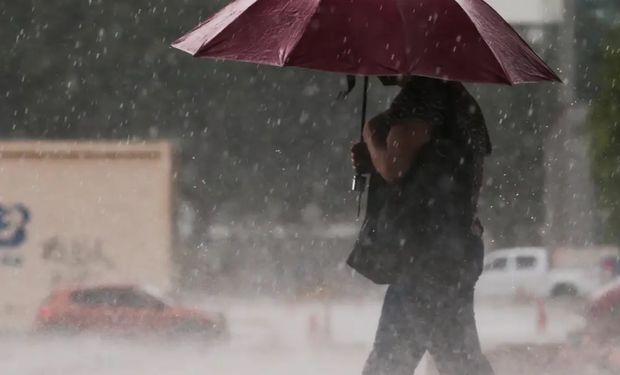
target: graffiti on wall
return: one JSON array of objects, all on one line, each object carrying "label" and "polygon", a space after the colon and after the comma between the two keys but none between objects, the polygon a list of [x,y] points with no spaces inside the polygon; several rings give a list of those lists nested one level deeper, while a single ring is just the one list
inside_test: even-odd
[{"label": "graffiti on wall", "polygon": [[54,236],[45,241],[42,246],[41,257],[52,269],[51,284],[55,286],[68,283],[80,283],[95,280],[103,274],[115,268],[115,264],[105,253],[103,247],[103,241],[99,238],[67,238],[59,236]]},{"label": "graffiti on wall", "polygon": [[30,211],[25,205],[21,204],[9,205],[0,203],[0,264],[4,266],[15,267],[21,267],[23,263],[22,255],[15,252],[27,239],[27,227],[31,217]]},{"label": "graffiti on wall", "polygon": [[31,217],[29,209],[23,204],[8,205],[0,203],[0,250],[7,249],[17,248],[25,242],[27,234],[27,226]]}]

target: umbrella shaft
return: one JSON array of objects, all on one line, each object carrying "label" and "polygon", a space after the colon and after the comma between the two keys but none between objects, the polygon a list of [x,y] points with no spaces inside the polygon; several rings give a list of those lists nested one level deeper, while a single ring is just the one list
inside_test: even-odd
[{"label": "umbrella shaft", "polygon": [[[353,188],[354,191],[358,191],[358,198],[357,217],[359,218],[361,213],[362,203],[363,194],[366,188],[367,182],[367,177],[360,175],[356,175],[354,179]],[[363,142],[363,131],[366,121],[367,103],[369,79],[368,76],[364,76],[363,94],[362,111],[361,122],[360,137],[360,141]]]},{"label": "umbrella shaft", "polygon": [[361,123],[361,127],[360,140],[363,141],[363,132],[364,126],[366,122],[367,104],[368,95],[369,77],[365,75],[364,79],[363,94],[362,110]]}]

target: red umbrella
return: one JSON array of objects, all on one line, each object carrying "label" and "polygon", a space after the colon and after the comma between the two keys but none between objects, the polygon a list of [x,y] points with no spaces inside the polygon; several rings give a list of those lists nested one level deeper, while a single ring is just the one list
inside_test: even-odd
[{"label": "red umbrella", "polygon": [[540,59],[507,22],[482,0],[236,0],[172,45],[197,57],[241,61],[278,66],[293,66],[348,74],[371,75],[421,75],[452,80],[510,84],[527,82],[559,80],[552,70]]}]

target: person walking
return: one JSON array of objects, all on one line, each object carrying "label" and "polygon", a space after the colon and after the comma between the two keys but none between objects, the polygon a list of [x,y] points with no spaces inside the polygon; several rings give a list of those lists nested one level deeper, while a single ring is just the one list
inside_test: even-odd
[{"label": "person walking", "polygon": [[[432,355],[441,375],[492,375],[493,370],[481,350],[473,309],[474,287],[483,267],[482,227],[477,217],[477,204],[482,182],[484,157],[491,153],[491,145],[482,113],[478,104],[461,83],[414,76],[393,79],[402,89],[388,109],[364,124],[363,141],[352,147],[352,161],[357,172],[371,175],[367,216],[349,264],[364,274],[365,261],[388,287],[373,347],[363,370],[363,375],[411,375],[426,351]],[[382,263],[383,254],[392,261]]]}]

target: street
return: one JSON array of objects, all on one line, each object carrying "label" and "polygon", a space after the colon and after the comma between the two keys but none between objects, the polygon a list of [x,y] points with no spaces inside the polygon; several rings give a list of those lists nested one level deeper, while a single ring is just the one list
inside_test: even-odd
[{"label": "street", "polygon": [[[267,300],[252,301],[223,299],[203,304],[212,309],[215,305],[227,313],[232,334],[230,342],[210,344],[206,342],[185,340],[164,340],[107,338],[87,336],[65,337],[39,337],[15,333],[0,337],[0,360],[3,364],[3,375],[77,375],[82,374],[105,375],[166,375],[170,374],[181,375],[206,374],[229,375],[245,374],[260,375],[311,375],[315,374],[336,375],[352,375],[359,374],[372,340],[380,306],[379,301],[358,303],[340,302],[328,307],[315,303],[278,303]],[[549,324],[545,333],[538,333],[536,307],[527,305],[495,305],[482,305],[477,308],[477,317],[484,348],[488,350],[503,344],[539,343],[561,341],[566,332],[580,323],[580,319],[561,306],[550,306],[547,311]],[[323,322],[327,310],[332,327],[326,329]],[[417,374],[426,375],[423,363]]]}]

